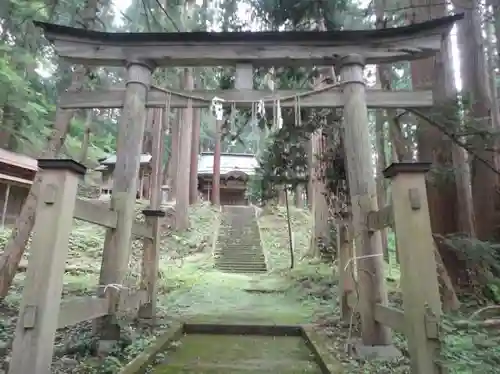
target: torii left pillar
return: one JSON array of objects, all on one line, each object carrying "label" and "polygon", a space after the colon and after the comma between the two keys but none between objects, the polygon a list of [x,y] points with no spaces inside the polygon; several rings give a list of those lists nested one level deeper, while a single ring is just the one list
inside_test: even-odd
[{"label": "torii left pillar", "polygon": [[355,246],[355,253],[358,272],[358,303],[362,326],[362,342],[364,346],[386,346],[391,344],[392,339],[390,329],[375,320],[375,307],[377,303],[387,305],[388,300],[384,277],[382,244],[380,232],[372,233],[368,231],[366,223],[368,212],[378,210],[376,187],[374,175],[368,121],[368,114],[366,102],[366,92],[363,78],[364,58],[359,55],[348,55],[341,59],[340,75],[344,85],[343,89],[344,103],[343,116],[344,144],[352,209],[352,223]]},{"label": "torii left pillar", "polygon": [[98,319],[96,326],[101,337],[99,348],[101,352],[109,351],[119,338],[120,329],[116,321],[116,313],[118,308],[120,292],[115,287],[123,284],[128,268],[132,238],[132,228],[135,217],[135,208],[141,150],[145,127],[146,117],[146,101],[152,73],[155,66],[150,61],[134,60],[127,63],[127,79],[124,103],[118,127],[117,152],[116,166],[113,175],[113,189],[110,205],[111,209],[117,212],[117,223],[116,228],[110,229],[106,233],[99,284],[99,297],[106,297],[109,292],[110,302],[109,315]]}]

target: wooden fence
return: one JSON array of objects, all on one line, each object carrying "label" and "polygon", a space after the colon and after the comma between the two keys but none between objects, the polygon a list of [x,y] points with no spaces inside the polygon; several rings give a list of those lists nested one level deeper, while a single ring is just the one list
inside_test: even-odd
[{"label": "wooden fence", "polygon": [[376,322],[387,326],[394,330],[406,334],[411,362],[412,374],[434,374],[441,373],[438,361],[440,344],[439,323],[441,312],[441,305],[434,250],[434,244],[431,230],[426,190],[425,175],[431,165],[420,163],[394,163],[384,171],[384,176],[391,179],[392,205],[368,213],[366,217],[366,225],[369,235],[373,235],[378,231],[391,226],[395,230],[396,245],[399,256],[401,271],[401,285],[403,297],[403,310],[385,305],[379,302],[360,303],[358,297],[356,262],[364,260],[355,256],[348,230],[344,225],[339,226],[339,261],[341,293],[340,300],[342,317],[348,320],[357,307],[373,307],[372,314]]},{"label": "wooden fence", "polygon": [[[145,210],[146,223],[133,222],[132,235],[143,239],[141,279],[138,289],[134,290],[125,289],[117,285],[100,284],[96,297],[86,296],[62,300],[63,279],[68,251],[68,242],[74,218],[112,230],[117,228],[118,212],[104,206],[76,197],[79,179],[86,173],[85,167],[71,160],[39,160],[38,166],[43,174],[39,199],[35,215],[35,222],[19,317],[17,324],[9,373],[14,374],[50,374],[56,330],[68,327],[89,320],[94,320],[104,317],[102,323],[116,323],[116,315],[118,311],[132,308],[138,310],[138,318],[154,319],[156,294],[156,283],[158,270],[159,218],[164,216],[164,212],[156,210]],[[105,278],[105,269],[101,267],[101,279]]]}]

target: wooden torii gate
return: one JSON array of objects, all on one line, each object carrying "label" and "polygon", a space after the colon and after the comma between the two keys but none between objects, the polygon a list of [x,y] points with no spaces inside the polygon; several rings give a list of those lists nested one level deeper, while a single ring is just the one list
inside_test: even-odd
[{"label": "wooden torii gate", "polygon": [[[311,32],[163,33],[109,33],[85,30],[39,22],[34,23],[44,30],[46,38],[53,42],[57,54],[70,63],[99,66],[126,66],[127,74],[125,88],[106,92],[66,92],[60,99],[60,108],[124,108],[119,122],[117,156],[111,207],[117,217],[116,224],[108,233],[104,249],[100,286],[123,283],[129,258],[134,217],[135,193],[138,180],[139,158],[146,119],[146,107],[163,107],[169,94],[171,98],[171,108],[196,107],[208,107],[214,95],[243,105],[262,99],[263,93],[249,90],[248,79],[243,79],[238,91],[206,92],[162,92],[151,88],[151,74],[156,67],[175,66],[243,65],[250,66],[289,66],[338,65],[342,81],[339,86],[320,93],[310,93],[301,98],[301,107],[344,107],[345,149],[352,206],[354,236],[357,250],[360,288],[358,298],[362,323],[362,339],[365,346],[389,346],[392,341],[389,328],[380,323],[375,311],[387,307],[387,294],[385,289],[380,235],[367,227],[366,220],[369,214],[378,211],[369,140],[367,108],[421,107],[431,105],[433,96],[428,92],[385,92],[366,90],[362,75],[365,64],[378,64],[432,57],[441,49],[442,42],[460,16],[453,16],[400,28],[378,30]],[[42,309],[43,323],[34,323],[37,317],[27,313],[26,307],[33,307],[23,303],[14,341],[11,374],[49,374],[53,348],[53,339],[57,322],[60,298],[55,306],[49,291],[37,296],[38,308]],[[275,100],[280,99],[282,107],[292,106],[299,91],[278,92]],[[116,338],[116,326],[111,317],[101,327],[101,335]],[[440,304],[428,299],[428,293],[421,293],[417,302],[429,304],[435,315],[440,315]],[[418,373],[432,374],[421,365],[414,365]],[[56,281],[52,292],[60,292],[61,283]],[[412,354],[422,358],[421,350],[411,348]],[[62,277],[62,274],[45,274],[46,277]],[[26,315],[34,321],[27,328]]]}]

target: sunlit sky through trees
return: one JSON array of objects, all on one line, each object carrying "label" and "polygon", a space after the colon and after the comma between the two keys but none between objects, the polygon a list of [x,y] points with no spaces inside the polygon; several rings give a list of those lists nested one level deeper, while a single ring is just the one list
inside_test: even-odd
[{"label": "sunlit sky through trees", "polygon": [[[454,72],[456,85],[457,89],[461,90],[461,80],[459,72],[460,64],[459,60],[456,33],[456,25],[451,32],[452,54]],[[114,21],[118,24],[122,24],[123,20],[121,13],[124,13],[131,4],[131,0],[114,0],[113,3],[116,10],[117,17]],[[254,21],[250,23],[250,19],[249,12],[250,8],[248,4],[244,1],[238,3],[238,14],[239,18],[247,20],[250,25],[250,29],[257,30],[257,26]],[[357,0],[361,8],[366,8],[372,0]],[[197,5],[203,5],[203,0],[196,0]]]}]

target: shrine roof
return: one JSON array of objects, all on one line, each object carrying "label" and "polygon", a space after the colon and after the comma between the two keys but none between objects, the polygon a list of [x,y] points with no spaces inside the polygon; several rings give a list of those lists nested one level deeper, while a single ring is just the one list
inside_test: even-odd
[{"label": "shrine roof", "polygon": [[[117,157],[116,155],[110,155],[109,157],[103,158],[99,160],[100,165],[96,168],[93,170],[97,171],[101,171],[108,170],[109,166],[114,167],[116,163]],[[153,157],[149,154],[141,154],[140,157],[140,166],[147,165],[151,162],[152,158]]]},{"label": "shrine roof", "polygon": [[[221,154],[220,172],[221,176],[231,174],[242,173],[248,175],[255,175],[255,170],[259,165],[255,155],[251,154],[225,153]],[[214,156],[213,152],[204,152],[199,155],[198,162],[198,175],[213,175],[213,164]]]},{"label": "shrine roof", "polygon": [[449,33],[455,22],[463,18],[463,14],[459,14],[403,27],[365,30],[257,32],[223,32],[129,33],[121,32],[115,33],[89,30],[39,22],[35,22],[36,26],[43,29],[45,37],[53,43],[57,54],[68,62],[90,66],[123,66],[129,62],[138,61],[147,62],[150,67],[181,66],[220,66],[247,63],[256,66],[297,66],[334,65],[340,62],[342,57],[353,54],[361,55],[367,64],[390,63],[432,57],[442,48],[442,41]]},{"label": "shrine roof", "polygon": [[305,42],[318,43],[323,42],[339,44],[352,43],[374,39],[416,35],[443,27],[451,26],[457,21],[463,19],[463,14],[458,14],[401,27],[366,30],[303,31],[290,31],[278,32],[268,31],[252,32],[248,31],[238,32],[144,32],[137,33],[131,32],[107,32],[90,30],[60,25],[38,21],[34,21],[35,26],[40,27],[46,32],[55,36],[59,35],[77,38],[90,38],[95,41],[110,42],[169,42],[194,43],[255,42],[277,43],[282,42]]}]

